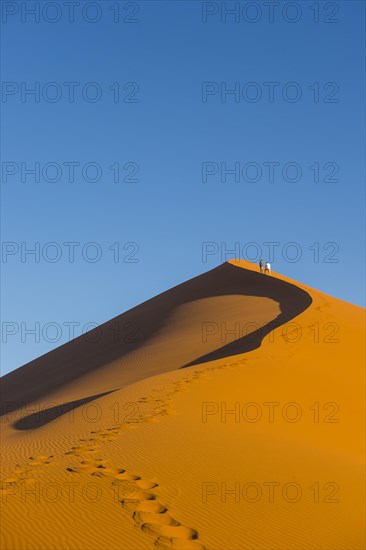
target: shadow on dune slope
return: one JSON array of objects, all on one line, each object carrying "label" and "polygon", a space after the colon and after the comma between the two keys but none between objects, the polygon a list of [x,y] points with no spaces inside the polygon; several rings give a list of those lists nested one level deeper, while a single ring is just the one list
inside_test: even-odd
[{"label": "shadow on dune slope", "polygon": [[[263,337],[275,327],[284,324],[298,315],[311,305],[312,300],[309,294],[295,285],[274,277],[262,275],[256,272],[224,263],[210,271],[185,282],[151,299],[105,323],[99,327],[71,341],[6,375],[1,379],[2,401],[6,403],[6,412],[10,412],[41,398],[96,371],[102,367],[121,360],[116,372],[121,373],[121,369],[135,369],[134,365],[124,365],[122,359],[144,347],[156,332],[166,327],[169,318],[176,309],[187,303],[202,299],[228,295],[235,295],[270,298],[279,304],[282,312],[259,330],[200,357],[186,357],[188,348],[183,336],[176,345],[186,352],[177,368],[250,351],[259,347]],[[136,373],[129,374],[129,383],[142,379],[142,375],[136,367]],[[166,366],[163,370],[148,371],[148,376],[169,370]],[[118,387],[119,380],[110,380],[110,389]]]},{"label": "shadow on dune slope", "polygon": [[55,422],[55,420],[81,406],[94,401],[117,390],[112,390],[110,391],[95,395],[89,396],[85,398],[65,403],[44,409],[23,417],[14,422],[13,427],[18,430],[27,430],[41,427],[51,422]]}]

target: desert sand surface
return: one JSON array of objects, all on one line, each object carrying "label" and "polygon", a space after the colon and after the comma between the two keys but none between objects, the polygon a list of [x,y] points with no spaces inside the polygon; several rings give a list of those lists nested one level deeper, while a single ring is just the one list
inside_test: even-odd
[{"label": "desert sand surface", "polygon": [[2,398],[1,435],[1,548],[12,550],[206,549],[210,550],[283,549],[364,549],[364,343],[365,311],[273,272],[270,276],[258,273],[257,265],[235,259],[159,295],[82,336],[4,376],[1,380]]}]

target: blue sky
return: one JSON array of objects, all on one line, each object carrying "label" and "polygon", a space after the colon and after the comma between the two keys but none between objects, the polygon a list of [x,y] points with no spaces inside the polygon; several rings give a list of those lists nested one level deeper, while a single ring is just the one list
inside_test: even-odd
[{"label": "blue sky", "polygon": [[105,2],[81,2],[74,6],[74,23],[64,3],[26,2],[2,2],[2,27],[2,271],[3,374],[69,340],[73,324],[75,337],[94,323],[99,324],[165,290],[238,255],[247,259],[269,259],[269,243],[274,243],[273,269],[341,299],[360,305],[364,304],[364,55],[365,35],[363,2],[281,2],[274,7],[272,21],[266,2],[239,2],[236,14],[227,13],[236,2],[165,1]]}]

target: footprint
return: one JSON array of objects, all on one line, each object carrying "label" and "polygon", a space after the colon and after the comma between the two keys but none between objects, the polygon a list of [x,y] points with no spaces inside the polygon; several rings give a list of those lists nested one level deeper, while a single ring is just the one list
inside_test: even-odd
[{"label": "footprint", "polygon": [[142,501],[138,504],[137,509],[137,511],[146,512],[152,512],[155,514],[162,514],[166,512],[167,508],[160,503],[159,501],[155,500],[151,501],[151,500],[147,501]]},{"label": "footprint", "polygon": [[72,447],[70,451],[66,452],[65,455],[73,455],[78,456],[82,455],[86,453],[91,453],[95,452],[98,448],[96,445],[92,445],[86,444],[84,445],[76,446]]},{"label": "footprint", "polygon": [[176,413],[176,411],[170,407],[166,406],[167,407],[158,407],[154,409],[154,411],[155,415],[162,416],[168,416],[175,415]]},{"label": "footprint", "polygon": [[116,473],[112,474],[113,476],[116,480],[127,481],[136,481],[141,479],[140,476],[135,475],[126,471],[124,471],[120,473]]},{"label": "footprint", "polygon": [[164,525],[156,523],[147,523],[142,526],[142,530],[146,532],[154,535],[163,536],[169,539],[194,539],[194,540],[198,538],[198,534],[196,530],[180,525]]},{"label": "footprint", "polygon": [[32,466],[37,466],[45,464],[49,464],[51,459],[53,458],[53,455],[40,455],[33,457],[34,456],[28,457],[28,463]]},{"label": "footprint", "polygon": [[146,500],[148,501],[152,500],[156,500],[156,495],[153,493],[146,490],[141,490],[137,491],[133,494],[129,495],[123,499],[122,500],[122,506],[126,503],[133,502],[138,502],[142,500]]},{"label": "footprint", "polygon": [[2,482],[5,483],[11,484],[16,483],[18,482],[18,478],[14,477],[11,477],[6,479]]},{"label": "footprint", "polygon": [[147,490],[152,489],[158,486],[158,484],[152,481],[140,479],[135,481],[135,484],[138,488]]},{"label": "footprint", "polygon": [[92,472],[97,471],[102,468],[107,468],[100,463],[96,462],[82,461],[79,466],[80,470],[85,471]]},{"label": "footprint", "polygon": [[148,524],[154,524],[174,526],[179,526],[180,524],[175,520],[167,513],[163,513],[157,514],[153,512],[135,511],[133,515],[134,521],[143,528]]}]

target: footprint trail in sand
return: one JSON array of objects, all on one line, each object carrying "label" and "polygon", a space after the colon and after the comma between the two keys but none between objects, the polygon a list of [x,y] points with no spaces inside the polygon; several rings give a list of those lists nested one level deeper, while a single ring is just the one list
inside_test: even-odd
[{"label": "footprint trail in sand", "polygon": [[[172,399],[176,393],[188,390],[190,383],[207,376],[209,371],[236,365],[237,363],[209,367],[200,371],[196,370],[179,380],[153,390],[152,395],[138,399],[138,403],[154,405],[151,413],[142,413],[131,419],[107,428],[91,431],[88,437],[79,439],[76,445],[63,454],[71,459],[78,459],[79,462],[66,468],[72,475],[84,473],[92,475],[98,478],[112,478],[112,485],[118,485],[117,493],[124,496],[117,500],[124,508],[130,512],[135,523],[140,527],[142,531],[154,538],[154,546],[160,550],[174,549],[181,550],[205,550],[205,546],[199,540],[198,532],[194,529],[183,525],[173,517],[168,509],[159,499],[158,493],[159,485],[155,482],[144,478],[123,468],[112,468],[106,465],[102,457],[95,455],[100,453],[101,445],[119,439],[124,431],[136,428],[141,423],[157,422],[159,417],[177,414],[172,405]],[[26,465],[16,465],[13,476],[5,480],[0,492],[9,495],[12,491],[11,485],[21,482],[32,483],[36,481],[32,476],[33,469],[48,465],[52,460],[54,455],[29,456]]]},{"label": "footprint trail in sand", "polygon": [[79,440],[81,444],[73,447],[66,454],[84,459],[76,466],[66,468],[71,473],[75,474],[86,472],[94,476],[113,479],[112,483],[120,485],[125,496],[119,500],[123,507],[131,511],[133,520],[145,533],[154,537],[155,547],[162,550],[169,549],[205,550],[204,546],[198,539],[198,532],[194,529],[184,526],[171,515],[167,507],[159,501],[158,496],[155,491],[159,486],[156,482],[143,478],[122,468],[110,468],[104,463],[102,458],[92,458],[99,449],[99,445],[117,439],[122,431],[144,422],[156,422],[158,417],[176,414],[171,402],[171,396],[178,392],[185,391],[188,384],[207,375],[202,371],[194,371],[194,373],[178,381],[154,390],[160,397],[141,397],[137,402],[146,404],[153,402],[154,408],[151,414],[142,414],[127,422],[105,429],[90,432],[91,437]]}]

